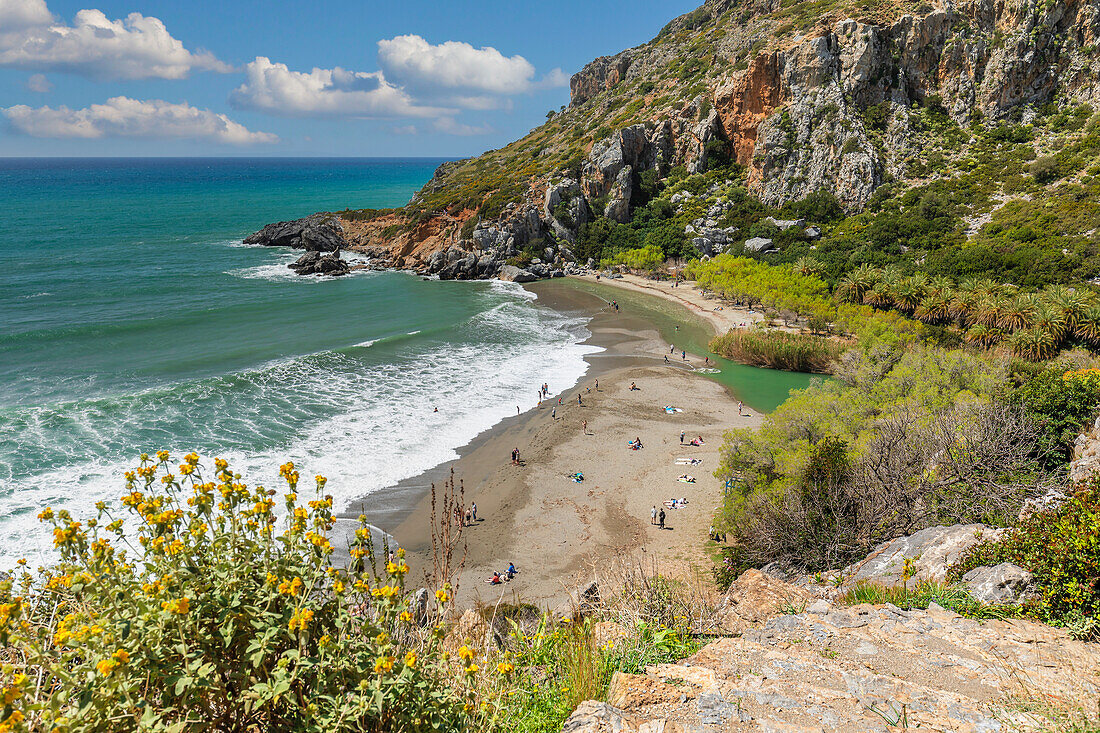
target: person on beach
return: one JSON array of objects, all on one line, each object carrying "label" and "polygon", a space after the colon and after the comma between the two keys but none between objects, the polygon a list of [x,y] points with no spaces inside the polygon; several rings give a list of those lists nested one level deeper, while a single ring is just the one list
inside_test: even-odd
[{"label": "person on beach", "polygon": [[658,515],[659,525],[660,529],[665,529],[665,524],[666,514],[664,510],[665,509],[661,509]]},{"label": "person on beach", "polygon": [[578,406],[583,406],[582,398],[580,393],[578,393],[577,396],[577,400]]},{"label": "person on beach", "polygon": [[664,361],[666,364],[670,363],[670,362],[667,355],[664,355]]},{"label": "person on beach", "polygon": [[651,525],[655,525],[657,522],[657,509],[654,504],[651,510]]},{"label": "person on beach", "polygon": [[680,434],[680,444],[683,445],[684,443],[685,435],[685,431],[682,430]]},{"label": "person on beach", "polygon": [[706,356],[705,357],[704,365],[707,366],[709,365],[709,358],[710,357]]},{"label": "person on beach", "polygon": [[674,354],[675,353],[675,349],[674,345],[670,345],[670,354]]},{"label": "person on beach", "polygon": [[552,419],[556,420],[556,407],[555,405],[552,409]]},{"label": "person on beach", "polygon": [[520,412],[520,408],[517,404],[517,415],[518,417],[521,413]]},{"label": "person on beach", "polygon": [[511,454],[512,464],[517,465],[519,461],[519,453],[518,448],[514,448]]},{"label": "person on beach", "polygon": [[465,519],[465,525],[469,526],[472,522],[472,516],[471,509],[467,508],[464,515]]},{"label": "person on beach", "polygon": [[685,360],[686,362],[686,351],[682,351],[682,360]]},{"label": "person on beach", "polygon": [[558,403],[558,405],[561,405],[562,403],[562,398],[563,397],[559,396]]},{"label": "person on beach", "polygon": [[503,582],[499,572],[494,572],[493,576],[489,579],[485,581],[490,584],[500,584]]},{"label": "person on beach", "polygon": [[510,581],[518,572],[514,564],[510,562],[506,574],[507,579]]},{"label": "person on beach", "polygon": [[743,406],[743,402],[739,400],[738,405],[738,415],[741,416],[742,414]]},{"label": "person on beach", "polygon": [[582,423],[582,430],[585,435],[588,435],[587,420],[583,420]]},{"label": "person on beach", "polygon": [[438,407],[435,407],[433,410],[434,413],[438,413]]},{"label": "person on beach", "polygon": [[595,387],[596,391],[599,391],[598,379],[596,379],[595,382]]},{"label": "person on beach", "polygon": [[477,508],[476,503],[472,503],[471,508],[471,517],[472,521],[477,522]]}]

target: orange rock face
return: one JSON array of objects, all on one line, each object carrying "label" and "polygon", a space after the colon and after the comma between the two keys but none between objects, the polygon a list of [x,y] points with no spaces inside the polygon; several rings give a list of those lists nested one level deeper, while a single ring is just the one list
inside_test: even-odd
[{"label": "orange rock face", "polygon": [[737,162],[752,169],[758,127],[762,121],[786,102],[779,74],[777,53],[759,55],[751,64],[749,68],[715,93],[715,106],[727,138],[732,142]]}]

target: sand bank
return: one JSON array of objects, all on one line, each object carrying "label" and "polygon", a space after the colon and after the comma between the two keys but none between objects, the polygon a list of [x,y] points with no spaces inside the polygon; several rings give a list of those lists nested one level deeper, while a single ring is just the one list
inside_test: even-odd
[{"label": "sand bank", "polygon": [[[451,468],[463,483],[467,503],[477,502],[479,521],[463,530],[468,558],[460,578],[458,600],[463,605],[505,597],[553,606],[591,575],[591,568],[631,554],[644,553],[670,567],[701,559],[714,511],[724,489],[714,476],[723,431],[732,426],[757,426],[762,416],[746,408],[738,416],[738,404],[723,387],[693,369],[703,366],[703,355],[669,355],[669,345],[645,319],[625,311],[616,312],[596,296],[554,283],[541,283],[534,287],[543,303],[558,308],[583,308],[592,313],[590,342],[604,350],[589,357],[591,368],[581,384],[556,393],[539,408],[508,420],[479,437],[457,461],[402,485],[408,499],[421,498],[403,511],[365,508],[370,521],[390,529],[410,554],[414,584],[431,565],[430,510],[426,487],[432,481],[440,482]],[[650,525],[651,509],[674,497],[689,499],[685,509],[666,509],[666,529]],[[503,570],[513,561],[521,573],[510,583],[494,587],[483,582],[496,570]],[[681,430],[686,442],[702,435],[705,446],[680,445]],[[626,444],[639,437],[644,447],[634,452]],[[512,449],[520,450],[521,465],[510,463]],[[701,460],[697,465],[678,465],[677,458]],[[695,477],[694,484],[678,481],[682,473]],[[579,471],[586,477],[579,484],[569,477]],[[386,504],[400,505],[389,494]],[[680,409],[666,413],[665,405]]]}]

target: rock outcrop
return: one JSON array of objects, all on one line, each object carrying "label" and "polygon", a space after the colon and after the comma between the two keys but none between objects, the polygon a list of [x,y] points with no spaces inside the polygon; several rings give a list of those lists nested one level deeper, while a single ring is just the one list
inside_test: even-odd
[{"label": "rock outcrop", "polygon": [[342,223],[336,216],[328,214],[316,214],[297,220],[268,224],[259,231],[243,239],[244,244],[258,244],[268,246],[282,246],[319,252],[333,252],[346,247],[348,243]]},{"label": "rock outcrop", "polygon": [[1007,562],[990,567],[980,567],[972,569],[961,578],[972,598],[984,604],[1013,605],[1029,600],[1037,600],[1039,596],[1033,575],[1028,571],[1016,565]]},{"label": "rock outcrop", "polygon": [[[880,584],[888,587],[902,584],[906,580],[913,582],[928,581],[945,582],[949,568],[964,551],[983,540],[995,539],[1001,531],[979,524],[931,527],[880,545],[867,558],[845,569],[844,573],[850,585],[862,581]],[[908,561],[909,578],[904,577]]]},{"label": "rock outcrop", "polygon": [[978,621],[965,618],[934,605],[927,611],[904,611],[892,606],[828,607],[827,612],[780,615],[738,637],[716,640],[680,663],[647,666],[642,675],[615,675],[607,703],[583,702],[562,727],[570,733],[608,733],[746,731],[881,731],[909,728],[964,732],[1049,730],[1049,721],[1028,709],[1027,701],[1081,708],[1094,715],[1094,702],[1100,691],[1100,645],[1072,640],[1065,631],[1029,621]]},{"label": "rock outcrop", "polygon": [[348,274],[352,271],[350,265],[336,254],[323,254],[319,251],[309,251],[293,263],[289,264],[288,268],[300,275],[316,275],[339,276]]}]

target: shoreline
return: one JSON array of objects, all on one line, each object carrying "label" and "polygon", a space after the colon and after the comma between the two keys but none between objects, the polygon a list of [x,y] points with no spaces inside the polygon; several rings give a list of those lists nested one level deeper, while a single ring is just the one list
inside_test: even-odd
[{"label": "shoreline", "polygon": [[[721,489],[714,476],[722,432],[732,426],[758,425],[762,414],[747,408],[739,419],[736,401],[725,386],[694,370],[703,366],[703,354],[663,361],[669,344],[645,315],[612,311],[600,296],[558,280],[529,284],[543,306],[590,315],[586,343],[603,349],[585,357],[589,367],[579,383],[557,392],[540,407],[503,420],[458,450],[459,457],[352,504],[341,516],[353,518],[364,512],[371,524],[388,532],[408,551],[413,571],[410,583],[424,583],[433,564],[430,533],[431,483],[443,483],[452,472],[464,486],[466,503],[477,502],[479,521],[463,531],[469,552],[457,594],[460,605],[468,606],[505,595],[549,606],[566,599],[571,589],[582,583],[591,563],[605,564],[639,551],[676,562],[699,558]],[[649,509],[667,499],[685,496],[690,500],[687,509],[667,510],[670,530],[655,532],[649,528]],[[496,587],[481,582],[495,570],[504,570],[513,561],[521,573],[513,582]],[[678,431],[704,435],[705,447],[680,449]],[[717,331],[715,319],[702,317],[699,306],[687,313]],[[639,436],[646,447],[640,452],[627,449],[626,441]],[[701,459],[703,463],[688,467],[675,463],[676,457]],[[512,466],[507,456],[518,447],[523,466]],[[695,477],[696,483],[678,482],[675,477],[686,472]],[[672,403],[684,411],[668,415],[660,407]],[[579,470],[586,478],[577,484],[565,476]],[[588,420],[590,435],[582,435],[581,420]],[[664,297],[679,309],[687,307],[677,299]],[[641,390],[629,391],[630,382],[637,382]],[[637,288],[654,299],[661,294]],[[556,421],[551,415],[561,396]],[[575,403],[578,390],[584,405]]]}]

